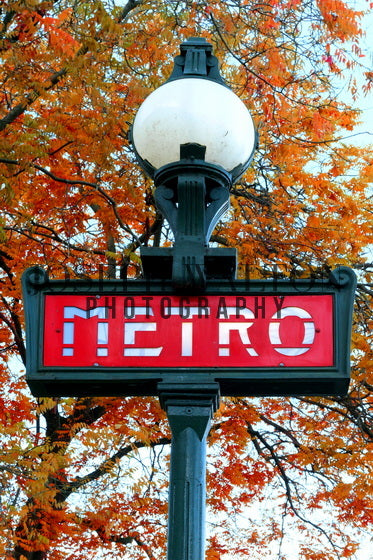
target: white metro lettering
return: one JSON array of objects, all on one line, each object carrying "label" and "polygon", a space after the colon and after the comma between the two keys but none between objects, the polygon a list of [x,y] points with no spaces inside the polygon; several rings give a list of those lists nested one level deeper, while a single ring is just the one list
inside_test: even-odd
[{"label": "white metro lettering", "polygon": [[[312,316],[304,309],[297,307],[284,307],[273,315],[271,319],[277,319],[279,320],[269,322],[269,335],[270,341],[273,346],[275,351],[283,355],[290,356],[298,356],[307,352],[308,352],[315,339],[315,328],[314,321],[312,321]],[[302,344],[309,346],[307,347],[279,347],[282,343],[280,335],[280,329],[281,319],[286,317],[297,317],[303,319],[311,319],[311,321],[304,321],[304,335]]]},{"label": "white metro lettering", "polygon": [[[247,330],[253,325],[253,321],[235,322],[224,321],[219,323],[219,346],[219,356],[230,356],[230,350],[229,346],[230,342],[230,333],[233,331],[238,330],[241,341],[246,347],[248,354],[252,356],[258,356],[258,354],[252,347]],[[226,307],[225,313],[227,318],[233,315],[237,317],[242,315],[246,319],[254,319],[255,317],[254,313],[249,309],[239,309],[238,312],[236,307]]]},{"label": "white metro lettering", "polygon": [[[162,346],[156,347],[135,347],[136,342],[135,337],[137,332],[153,332],[157,330],[157,322],[132,322],[126,322],[124,326],[124,344],[131,347],[124,348],[123,352],[124,356],[144,356],[150,357],[159,356],[163,348]],[[141,315],[149,316],[149,315],[153,316],[154,314],[151,308],[147,307],[135,307],[133,315],[135,317]]]},{"label": "white metro lettering", "polygon": [[[263,361],[262,356],[270,355],[277,360],[279,354],[290,357],[300,356],[311,350],[320,327],[316,328],[314,319],[309,311],[300,306],[284,305],[286,297],[265,298],[265,296],[246,298],[242,296],[230,297],[227,306],[225,298],[216,296],[214,300],[206,296],[191,297],[185,296],[176,297],[164,296],[153,302],[156,296],[142,297],[127,296],[123,301],[123,315],[115,314],[115,299],[106,298],[109,304],[93,307],[97,300],[91,297],[87,309],[73,306],[64,307],[59,331],[60,356],[79,358],[87,349],[90,356],[109,358],[101,363],[110,365],[110,360],[121,354],[124,363],[134,364],[129,358],[143,357],[154,358],[154,367],[159,356],[160,361],[169,359],[192,358],[186,365],[195,363],[207,354],[217,365],[240,359],[248,365]],[[304,306],[310,308],[308,302]],[[315,322],[320,325],[320,319]]]},{"label": "white metro lettering", "polygon": [[[96,315],[100,319],[107,319],[109,308],[102,306],[86,310],[76,307],[69,306],[64,308],[63,338],[62,356],[74,356],[75,332],[74,318],[77,316],[87,320]],[[97,345],[108,345],[108,322],[99,322],[97,328]],[[102,346],[97,348],[97,356],[108,356],[108,349]]]},{"label": "white metro lettering", "polygon": [[[201,308],[201,306],[196,306],[184,307],[180,305],[179,307],[170,307],[170,315],[179,316],[185,319],[192,319],[195,317],[201,318],[202,316],[208,317],[210,314],[210,308],[205,305]],[[181,325],[181,356],[185,357],[193,355],[193,324],[191,320],[187,322],[183,321]],[[184,300],[189,298],[181,298],[180,302]],[[201,313],[201,309],[203,310],[203,315]]]}]

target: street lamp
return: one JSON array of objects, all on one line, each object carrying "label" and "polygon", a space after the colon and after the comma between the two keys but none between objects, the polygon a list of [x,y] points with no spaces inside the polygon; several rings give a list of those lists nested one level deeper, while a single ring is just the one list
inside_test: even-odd
[{"label": "street lamp", "polygon": [[168,81],[148,96],[138,111],[131,131],[132,143],[140,166],[155,181],[155,205],[169,223],[175,238],[173,250],[166,249],[142,248],[141,254],[145,276],[154,277],[171,275],[175,289],[204,289],[207,277],[233,277],[236,269],[235,250],[213,249],[207,247],[216,223],[229,206],[229,189],[248,167],[256,146],[257,137],[251,115],[241,100],[227,87],[219,73],[217,59],[212,54],[212,46],[202,38],[190,38],[180,46],[181,54],[176,57],[173,71]]},{"label": "street lamp", "polygon": [[[176,238],[173,248],[143,247],[141,254],[145,279],[105,282],[53,280],[39,267],[29,269],[23,276],[27,341],[27,380],[35,396],[157,395],[167,415],[172,433],[169,501],[168,560],[203,560],[206,477],[206,438],[221,395],[252,396],[345,395],[349,380],[349,350],[356,276],[345,266],[331,273],[329,280],[256,280],[248,286],[242,281],[232,281],[235,271],[235,249],[208,248],[211,232],[229,205],[229,189],[248,166],[256,145],[256,133],[251,117],[244,105],[224,84],[209,44],[203,39],[193,38],[183,43],[172,74],[168,81],[147,98],[137,114],[132,131],[132,140],[140,165],[155,180],[155,204],[169,222]],[[295,318],[294,342],[284,346],[281,337],[282,319]],[[257,352],[252,346],[247,330],[253,325],[260,330],[256,336]],[[169,314],[162,314],[162,299],[169,302]],[[302,338],[299,320],[303,320],[304,333]],[[79,343],[74,337],[79,330]],[[125,313],[114,312],[121,307]]]},{"label": "street lamp", "polygon": [[[208,248],[211,233],[219,219],[229,207],[230,188],[248,167],[257,143],[256,131],[250,114],[241,100],[227,87],[219,73],[217,59],[212,54],[212,46],[202,38],[191,38],[182,44],[170,78],[144,101],[135,118],[131,132],[131,140],[140,166],[154,181],[156,187],[154,195],[156,206],[169,223],[175,239],[173,248],[142,247],[141,254],[144,276],[149,279],[171,278],[174,290],[190,293],[205,290],[207,278],[234,278],[236,267],[236,249]],[[206,458],[206,440],[212,417],[218,406],[220,391],[219,384],[208,376],[193,381],[190,375],[179,373],[172,382],[160,381],[157,386],[161,405],[166,411],[172,433],[169,506],[168,560],[202,560],[204,556],[204,533]]]}]

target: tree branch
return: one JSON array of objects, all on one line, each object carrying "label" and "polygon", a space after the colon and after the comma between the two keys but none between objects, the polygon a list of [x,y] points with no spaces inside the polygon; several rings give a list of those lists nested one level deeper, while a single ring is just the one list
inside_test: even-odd
[{"label": "tree branch", "polygon": [[128,0],[127,4],[123,7],[123,9],[119,15],[117,19],[118,24],[119,23],[123,23],[132,10],[144,3],[143,2],[143,0]]},{"label": "tree branch", "polygon": [[253,429],[253,428],[249,422],[247,422],[247,428],[252,440],[259,440],[265,449],[269,452],[269,456],[264,455],[262,450],[259,445],[255,448],[260,449],[260,455],[264,457],[265,460],[273,463],[280,475],[285,487],[286,497],[290,507],[296,517],[301,521],[316,529],[325,537],[336,552],[338,559],[340,558],[337,548],[325,530],[320,526],[314,523],[302,515],[296,507],[294,503],[291,486],[296,484],[288,477],[285,469],[273,446],[269,444],[261,433]]},{"label": "tree branch", "polygon": [[[8,125],[12,123],[20,116],[24,113],[26,109],[30,106],[44,93],[55,87],[69,72],[69,68],[74,66],[75,60],[89,52],[89,48],[87,45],[83,45],[77,52],[74,58],[69,65],[53,73],[48,79],[45,85],[41,85],[40,90],[34,89],[24,97],[24,100],[11,109],[0,121],[0,131],[3,131]],[[132,10],[141,4],[143,0],[129,0],[117,19],[117,23],[122,23]],[[9,24],[8,19],[5,25]],[[10,14],[13,12],[7,12]]]},{"label": "tree branch", "polygon": [[110,457],[102,462],[102,464],[96,469],[87,475],[82,477],[78,477],[69,483],[62,483],[58,480],[52,480],[58,489],[58,491],[55,498],[57,502],[64,502],[70,494],[93,481],[110,472],[118,461],[125,456],[138,449],[148,447],[153,448],[159,445],[166,445],[171,443],[170,438],[164,437],[152,442],[135,442],[125,446],[120,449]]}]

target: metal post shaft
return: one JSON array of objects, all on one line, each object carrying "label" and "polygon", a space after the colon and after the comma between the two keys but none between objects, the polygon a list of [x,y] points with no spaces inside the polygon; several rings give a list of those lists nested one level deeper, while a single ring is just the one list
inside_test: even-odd
[{"label": "metal post shaft", "polygon": [[172,433],[169,502],[168,543],[167,560],[203,560],[205,549],[205,513],[206,491],[206,439],[210,428],[212,416],[218,405],[219,387],[217,383],[210,383],[206,385],[199,385],[191,391],[191,387],[183,388],[190,392],[182,392],[179,385],[173,385],[163,383],[159,384],[161,404],[166,410]]}]

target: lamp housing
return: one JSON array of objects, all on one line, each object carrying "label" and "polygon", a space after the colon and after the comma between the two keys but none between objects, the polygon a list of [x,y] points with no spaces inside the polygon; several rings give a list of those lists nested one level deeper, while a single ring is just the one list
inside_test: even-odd
[{"label": "lamp housing", "polygon": [[187,77],[165,83],[149,95],[140,107],[133,124],[132,137],[139,161],[144,170],[153,178],[156,171],[164,166],[180,160],[180,146],[189,143],[199,144],[206,147],[205,159],[207,163],[221,167],[232,176],[232,182],[236,181],[247,168],[252,158],[257,142],[256,131],[251,115],[242,101],[230,89],[218,82],[197,77]]},{"label": "lamp housing", "polygon": [[212,55],[212,46],[202,38],[190,38],[180,46],[180,55],[175,57],[173,71],[167,82],[151,93],[140,106],[131,129],[131,141],[138,161],[143,170],[153,179],[156,187],[154,194],[156,207],[170,224],[175,240],[173,248],[140,248],[144,274],[146,278],[172,277],[175,288],[182,290],[203,290],[206,284],[206,277],[217,274],[221,277],[233,278],[236,268],[236,249],[209,249],[208,244],[213,230],[219,219],[229,208],[230,188],[246,170],[253,156],[257,143],[257,134],[251,115],[242,101],[227,86],[219,72],[217,58]]}]

